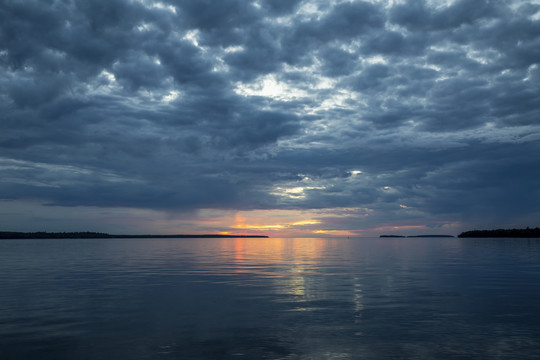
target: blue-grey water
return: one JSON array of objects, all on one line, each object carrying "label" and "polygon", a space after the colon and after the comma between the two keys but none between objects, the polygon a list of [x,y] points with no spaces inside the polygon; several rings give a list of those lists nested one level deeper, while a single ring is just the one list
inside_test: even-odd
[{"label": "blue-grey water", "polygon": [[381,238],[331,239],[241,239],[152,239],[0,240],[0,359],[362,359],[540,359],[540,239]]}]

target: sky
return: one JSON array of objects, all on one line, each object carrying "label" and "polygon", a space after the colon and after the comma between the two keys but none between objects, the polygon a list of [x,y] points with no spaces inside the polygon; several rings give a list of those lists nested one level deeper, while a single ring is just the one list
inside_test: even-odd
[{"label": "sky", "polygon": [[163,1],[143,0],[1,0],[0,5],[0,231],[100,231],[116,234],[263,234],[271,236],[376,236],[380,234],[453,234],[474,229],[540,226],[540,1],[505,0],[379,0],[363,1],[231,0]]}]

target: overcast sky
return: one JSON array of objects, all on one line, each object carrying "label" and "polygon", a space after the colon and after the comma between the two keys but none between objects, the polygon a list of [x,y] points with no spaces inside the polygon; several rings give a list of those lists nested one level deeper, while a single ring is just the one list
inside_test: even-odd
[{"label": "overcast sky", "polygon": [[272,236],[377,235],[381,233],[451,233],[478,228],[540,226],[540,1],[502,0],[423,1],[419,0],[326,1],[260,0],[173,1],[133,0],[1,0],[0,9],[0,230],[27,231],[104,231],[114,233],[264,233]]}]

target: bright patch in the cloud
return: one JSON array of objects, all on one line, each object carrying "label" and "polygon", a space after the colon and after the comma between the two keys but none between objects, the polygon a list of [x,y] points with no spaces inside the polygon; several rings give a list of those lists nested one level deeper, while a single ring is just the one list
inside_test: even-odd
[{"label": "bright patch in the cloud", "polygon": [[363,62],[370,65],[377,64],[382,64],[386,65],[388,62],[383,56],[377,55],[376,56],[368,57],[363,59]]},{"label": "bright patch in the cloud", "polygon": [[316,85],[315,84],[314,89],[320,90],[329,89],[333,89],[335,86],[337,82],[338,81],[325,77],[321,77],[323,76],[319,77],[318,77],[317,81],[318,81]]},{"label": "bright patch in the cloud", "polygon": [[223,52],[224,51],[226,53],[234,53],[243,51],[246,49],[242,46],[231,46],[224,48]]},{"label": "bright patch in the cloud", "polygon": [[187,32],[183,38],[184,39],[190,41],[191,43],[197,47],[199,47],[199,43],[198,39],[199,31],[197,30],[191,30]]},{"label": "bright patch in the cloud", "polygon": [[176,14],[177,12],[176,7],[172,5],[164,3],[160,1],[148,0],[133,0],[137,2],[138,2],[144,6],[149,9],[155,8],[171,12],[171,13]]},{"label": "bright patch in the cloud", "polygon": [[327,187],[323,186],[309,186],[305,187],[299,187],[285,188],[279,187],[275,188],[275,191],[271,193],[271,194],[289,198],[294,199],[304,199],[306,196],[305,191],[308,190],[320,189],[324,189]]},{"label": "bright patch in the cloud", "polygon": [[107,79],[107,80],[112,83],[117,81],[116,80],[115,75],[111,73],[106,70],[103,70],[100,75],[101,76]]},{"label": "bright patch in the cloud", "polygon": [[174,90],[172,91],[170,91],[168,95],[164,96],[162,100],[163,102],[167,103],[171,102],[175,100],[179,97],[179,92]]},{"label": "bright patch in the cloud", "polygon": [[165,4],[161,2],[154,2],[152,6],[152,7],[157,8],[164,10],[166,10],[174,14],[178,13],[177,12],[176,7],[172,5],[168,4]]},{"label": "bright patch in the cloud", "polygon": [[445,8],[447,8],[455,4],[457,0],[427,0],[427,4],[428,6],[437,10],[441,10]]},{"label": "bright patch in the cloud", "polygon": [[308,19],[312,19],[314,18],[318,20],[322,17],[324,13],[320,10],[316,4],[312,2],[303,2],[301,6],[299,8],[296,14],[301,17]]},{"label": "bright patch in the cloud", "polygon": [[427,69],[435,70],[435,71],[439,72],[443,69],[442,68],[436,65],[432,64],[429,64],[422,66]]},{"label": "bright patch in the cloud", "polygon": [[[329,111],[336,109],[349,110],[355,109],[356,107],[367,106],[367,103],[361,98],[360,98],[358,93],[345,90],[335,90],[326,97],[317,105],[313,107],[307,106],[305,111],[311,114],[316,114],[320,112],[324,112]],[[359,124],[362,121],[358,119],[356,120]]]},{"label": "bright patch in the cloud", "polygon": [[527,77],[524,78],[523,81],[530,81],[532,72],[534,72],[537,68],[538,70],[538,64],[534,64],[530,66],[529,67],[527,71]]},{"label": "bright patch in the cloud", "polygon": [[397,194],[398,192],[399,191],[395,188],[390,186],[383,186],[381,190],[386,193],[389,194]]},{"label": "bright patch in the cloud", "polygon": [[296,196],[303,195],[305,188],[301,187],[293,187],[295,188],[283,189],[284,193],[288,194],[291,196]]},{"label": "bright patch in the cloud", "polygon": [[274,74],[269,74],[258,79],[258,80],[251,84],[237,83],[234,91],[239,95],[248,96],[262,96],[271,98],[282,101],[289,101],[308,96],[307,91],[292,87],[286,83],[277,80]]},{"label": "bright patch in the cloud", "polygon": [[105,69],[100,72],[98,76],[93,79],[93,81],[90,81],[82,85],[81,88],[87,95],[109,95],[122,89],[118,83],[114,74]]},{"label": "bright patch in the cloud", "polygon": [[138,31],[143,32],[150,31],[153,25],[151,24],[146,23],[142,23],[136,27]]},{"label": "bright patch in the cloud", "polygon": [[[290,83],[279,80],[275,74],[270,74],[260,77],[253,82],[247,83],[237,82],[234,91],[238,94],[244,96],[264,96],[279,101],[307,100],[317,95],[313,91],[322,91],[330,89],[335,89],[330,93],[325,93],[324,97],[319,101],[313,103],[307,102],[303,110],[310,114],[315,114],[337,108],[346,109],[350,109],[354,108],[360,104],[365,104],[362,100],[358,98],[358,94],[347,90],[336,90],[335,88],[338,80],[320,75],[318,66],[314,65],[307,67],[297,67],[284,64],[284,72],[294,74],[303,73],[310,74],[310,81],[301,88]],[[304,86],[308,84],[309,90]],[[238,47],[232,47],[235,51]]]},{"label": "bright patch in the cloud", "polygon": [[462,47],[468,58],[475,61],[483,65],[486,65],[495,61],[501,56],[497,51],[493,50],[478,50],[470,46],[464,46]]}]

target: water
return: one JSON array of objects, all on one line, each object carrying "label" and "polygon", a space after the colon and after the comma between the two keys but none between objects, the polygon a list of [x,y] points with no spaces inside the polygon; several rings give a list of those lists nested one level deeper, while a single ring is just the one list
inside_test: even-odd
[{"label": "water", "polygon": [[152,239],[0,240],[0,359],[389,359],[529,359],[540,358],[540,239],[508,239],[374,238],[370,239]]}]

